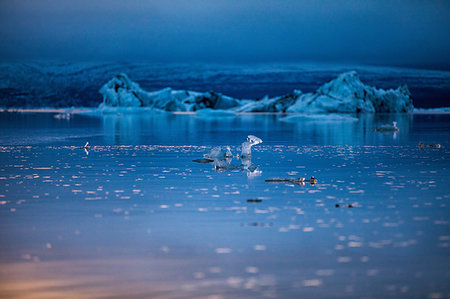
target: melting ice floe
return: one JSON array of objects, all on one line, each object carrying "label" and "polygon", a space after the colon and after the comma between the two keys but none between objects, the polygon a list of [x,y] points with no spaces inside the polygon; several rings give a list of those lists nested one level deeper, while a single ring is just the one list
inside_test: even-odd
[{"label": "melting ice floe", "polygon": [[384,90],[361,83],[358,75],[354,70],[340,75],[336,78],[322,86],[312,93],[302,93],[299,89],[288,95],[271,98],[267,97],[257,100],[237,99],[213,92],[198,92],[183,90],[175,90],[168,88],[152,92],[148,92],[140,88],[138,84],[132,81],[124,74],[116,75],[99,90],[103,97],[103,102],[99,107],[104,110],[113,107],[147,107],[167,111],[197,111],[207,109],[234,112],[279,112],[312,113],[340,113],[379,112],[412,112],[414,108],[409,90],[405,84],[395,89]]},{"label": "melting ice floe", "polygon": [[[211,151],[204,155],[204,159],[199,159],[193,161],[201,163],[209,162],[213,162],[216,170],[220,172],[224,172],[234,170],[241,170],[246,171],[249,173],[261,173],[257,171],[257,166],[252,163],[252,158],[251,147],[258,144],[264,142],[259,138],[253,135],[249,135],[246,141],[242,143],[241,148],[241,155],[236,155],[236,158],[241,159],[241,165],[235,165],[231,164],[232,160],[234,157],[229,146],[218,146],[214,147]],[[222,150],[226,150],[225,152]]]},{"label": "melting ice floe", "polygon": [[233,156],[231,150],[229,146],[227,146],[225,147],[226,151],[224,154],[222,151],[222,146],[215,146],[210,152],[206,154],[204,154],[204,158],[211,159],[223,159],[230,158]]}]

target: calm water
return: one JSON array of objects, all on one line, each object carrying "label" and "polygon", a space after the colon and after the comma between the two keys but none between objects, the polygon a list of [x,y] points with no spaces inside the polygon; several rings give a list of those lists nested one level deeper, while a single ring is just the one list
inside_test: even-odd
[{"label": "calm water", "polygon": [[[450,115],[382,115],[361,117],[357,120],[299,119],[295,122],[283,121],[281,115],[245,115],[215,119],[205,116],[164,114],[72,115],[71,120],[57,119],[50,113],[0,113],[0,297],[62,298],[66,297],[213,298],[278,297],[282,298],[349,297],[377,298],[390,296],[410,298],[417,297],[450,298],[450,185]],[[212,164],[192,163],[216,145],[230,145],[233,154],[250,133],[263,139],[263,143],[253,147],[252,163],[258,168],[252,172],[244,170],[215,171]],[[293,178],[302,176],[318,178],[318,184],[295,185],[290,183],[272,184],[264,181],[273,177]],[[384,134],[373,131],[375,127],[394,120],[398,122],[401,132]],[[440,143],[443,148],[419,150],[418,141],[425,143]],[[80,148],[87,140],[91,147],[86,151]],[[238,165],[242,162],[234,158],[231,164]]]}]

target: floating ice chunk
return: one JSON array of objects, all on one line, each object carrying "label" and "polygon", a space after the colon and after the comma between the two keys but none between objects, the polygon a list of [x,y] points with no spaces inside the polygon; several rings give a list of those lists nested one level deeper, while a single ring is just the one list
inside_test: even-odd
[{"label": "floating ice chunk", "polygon": [[227,157],[228,158],[233,156],[233,155],[229,146],[226,146],[227,152],[226,150],[225,157]]},{"label": "floating ice chunk", "polygon": [[393,123],[392,125],[386,124],[381,126],[377,128],[375,128],[375,131],[380,132],[388,132],[386,133],[393,132],[398,132],[399,130],[399,128],[397,126],[397,122],[393,121]]},{"label": "floating ice chunk", "polygon": [[230,171],[236,169],[238,169],[238,166],[231,164],[231,158],[227,158],[221,159],[214,158],[214,165],[216,170],[222,172]]},{"label": "floating ice chunk", "polygon": [[340,75],[335,79],[323,85],[314,93],[305,94],[299,97],[294,104],[287,109],[287,112],[329,113],[346,113],[375,112],[410,112],[414,110],[410,93],[406,85],[401,86],[394,90],[385,90],[366,85],[361,82],[357,73],[352,71]]},{"label": "floating ice chunk", "polygon": [[222,150],[223,147],[221,146],[215,146],[210,152],[206,154],[204,154],[204,158],[211,159],[219,159],[219,160],[231,157],[233,156],[231,150],[229,146],[225,146],[226,150],[225,154]]},{"label": "floating ice chunk", "polygon": [[126,74],[119,74],[114,77],[101,88],[100,92],[103,96],[103,103],[98,107],[104,109],[108,107],[148,107],[168,111],[195,111],[203,109],[218,109],[223,110],[232,108],[240,105],[242,103],[239,100],[213,92],[207,92],[203,93],[183,90],[174,90],[168,87],[158,91],[148,92],[140,88],[140,85],[130,80]]},{"label": "floating ice chunk", "polygon": [[55,114],[54,117],[56,119],[70,120],[71,118],[71,113],[57,113],[59,114]]},{"label": "floating ice chunk", "polygon": [[[195,111],[207,109],[240,112],[287,112],[320,113],[401,112],[412,112],[413,108],[411,96],[407,86],[403,85],[394,90],[393,89],[385,90],[366,85],[361,82],[357,73],[352,71],[340,75],[336,78],[320,87],[316,92],[304,94],[298,90],[288,95],[271,98],[267,96],[259,100],[249,100],[237,99],[213,92],[196,92],[184,90],[174,90],[167,88],[157,91],[149,92],[142,90],[138,84],[132,81],[124,74],[117,75],[104,85],[99,91],[103,96],[103,102],[99,107],[103,109],[110,107],[147,107],[169,111]],[[204,115],[212,112],[208,110],[200,113]],[[224,111],[214,116],[223,116]]]},{"label": "floating ice chunk", "polygon": [[148,93],[141,89],[138,84],[130,80],[126,74],[119,74],[115,76],[100,89],[100,93],[103,95],[103,102],[101,106],[124,107],[122,106],[128,107],[130,106],[135,107],[139,107],[146,106],[149,101]]},{"label": "floating ice chunk", "polygon": [[254,144],[255,145],[262,143],[263,141],[259,138],[253,135],[248,135],[247,139],[248,140],[243,143],[242,142],[241,151],[241,157],[251,157],[251,148]]}]

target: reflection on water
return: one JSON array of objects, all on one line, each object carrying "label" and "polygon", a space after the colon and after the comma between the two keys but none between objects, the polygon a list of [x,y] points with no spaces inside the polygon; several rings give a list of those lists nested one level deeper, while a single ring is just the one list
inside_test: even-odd
[{"label": "reflection on water", "polygon": [[[414,115],[404,114],[388,114],[380,115],[370,114],[357,116],[355,121],[342,121],[324,118],[298,118],[291,121],[279,121],[286,117],[282,115],[239,115],[235,117],[221,117],[217,119],[198,117],[194,115],[181,115],[160,113],[154,114],[140,113],[142,114],[109,114],[102,116],[103,128],[107,138],[105,142],[109,144],[172,144],[178,140],[182,140],[188,144],[197,144],[206,140],[218,143],[222,137],[225,142],[236,142],[250,132],[260,137],[264,140],[270,138],[272,134],[282,133],[282,137],[301,144],[356,144],[360,145],[385,143],[390,144],[399,144],[408,140],[408,135]],[[383,124],[391,123],[396,121],[401,133],[388,132],[384,133],[375,132],[375,128]]]},{"label": "reflection on water", "polygon": [[[450,123],[447,116],[420,116],[376,115],[361,117],[356,121],[342,122],[305,119],[294,123],[278,121],[281,115],[246,115],[216,120],[200,119],[192,115],[108,115],[100,117],[75,115],[68,120],[55,119],[50,115],[0,115],[0,140],[0,293],[5,297],[61,298],[68,297],[212,298],[279,297],[287,298],[332,297],[339,293],[344,297],[449,297],[450,239],[449,175]],[[217,173],[213,163],[194,163],[217,146],[229,145],[231,153],[239,153],[241,143],[250,134],[260,137],[264,142],[252,147],[252,155],[229,161],[238,169]],[[397,135],[375,132],[374,128],[396,120],[400,129]],[[296,177],[317,178],[317,183],[296,184]],[[428,144],[441,143],[441,148],[419,148],[418,141]],[[273,178],[286,179],[273,184],[265,181]],[[89,148],[82,147],[89,140]]]}]

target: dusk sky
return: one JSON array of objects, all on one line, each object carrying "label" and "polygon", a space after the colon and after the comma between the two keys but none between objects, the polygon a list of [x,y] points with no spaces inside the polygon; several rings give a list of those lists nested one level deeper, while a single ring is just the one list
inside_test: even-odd
[{"label": "dusk sky", "polygon": [[0,60],[58,59],[76,61],[96,60],[170,62],[189,62],[194,61],[217,62],[260,62],[301,61],[397,65],[439,68],[450,68],[450,1],[346,1],[326,0],[314,1],[248,0],[206,1],[202,0],[140,1],[103,1],[81,0],[75,1],[21,0],[17,1],[0,1]]}]

